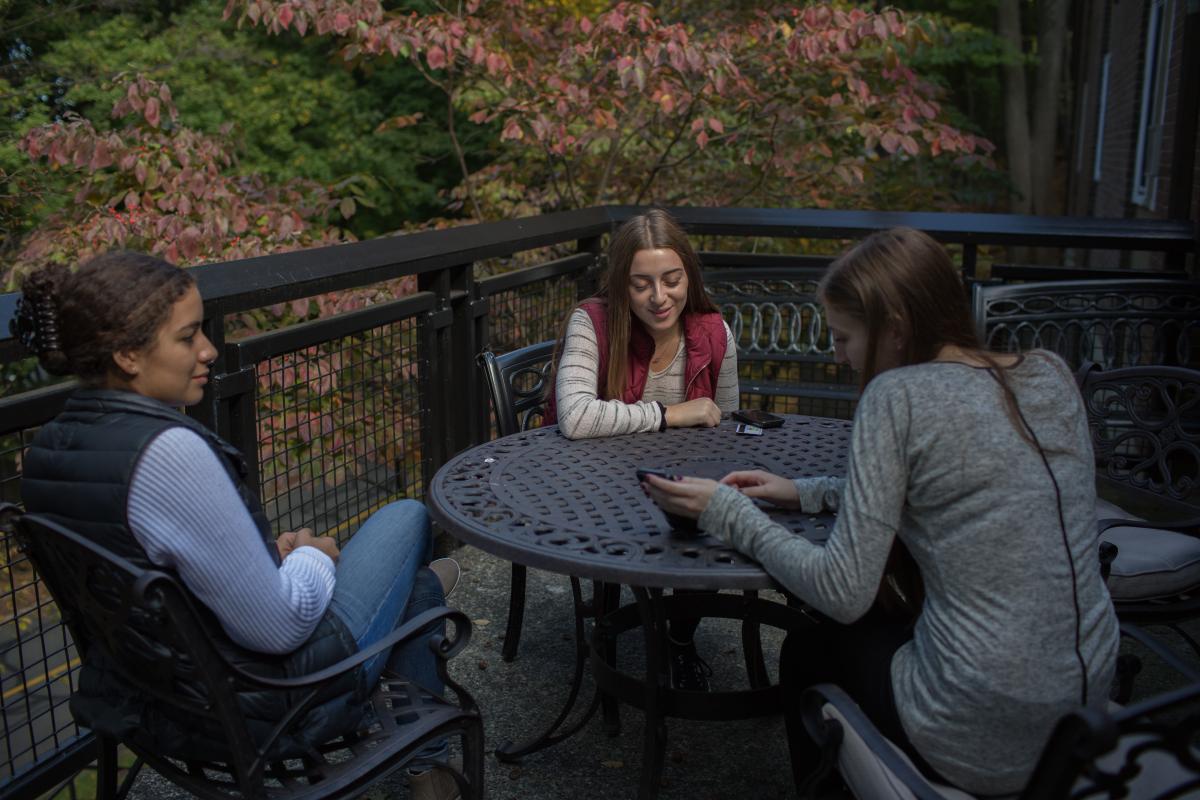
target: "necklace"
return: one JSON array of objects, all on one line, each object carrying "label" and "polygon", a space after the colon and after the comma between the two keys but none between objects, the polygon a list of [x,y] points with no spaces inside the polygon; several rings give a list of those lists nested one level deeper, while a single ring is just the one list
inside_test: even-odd
[{"label": "necklace", "polygon": [[677,354],[682,340],[682,335],[677,333],[673,340],[668,346],[664,347],[656,345],[655,350],[650,362],[650,367],[653,371],[658,372],[665,368],[673,361]]}]

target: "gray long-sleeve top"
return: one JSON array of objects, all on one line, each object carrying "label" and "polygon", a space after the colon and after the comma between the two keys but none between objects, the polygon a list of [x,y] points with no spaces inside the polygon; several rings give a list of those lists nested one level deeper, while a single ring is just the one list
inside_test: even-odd
[{"label": "gray long-sleeve top", "polygon": [[1023,786],[1057,719],[1081,703],[1085,672],[1088,705],[1103,709],[1113,674],[1118,643],[1118,625],[1098,568],[1093,459],[1082,402],[1067,367],[1054,355],[1038,352],[1006,370],[1021,410],[1044,450],[1061,498],[1062,523],[1055,488],[1037,449],[1022,438],[1006,414],[999,384],[987,370],[944,361],[890,370],[872,380],[862,397],[854,419],[847,476],[839,499],[837,483],[819,478],[796,482],[806,510],[839,502],[837,522],[826,544],[817,546],[771,522],[746,496],[721,486],[700,518],[699,525],[754,558],[797,596],[838,621],[851,622],[865,613],[874,600],[894,536],[904,541],[920,568],[927,595],[911,641],[897,651],[889,668],[900,719],[914,747],[943,775],[968,791],[990,794],[1014,792]]}]

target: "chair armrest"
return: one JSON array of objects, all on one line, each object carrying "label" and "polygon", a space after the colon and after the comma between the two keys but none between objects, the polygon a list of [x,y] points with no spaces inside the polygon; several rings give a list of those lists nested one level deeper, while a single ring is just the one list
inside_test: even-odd
[{"label": "chair armrest", "polygon": [[[240,680],[250,685],[262,688],[282,690],[297,690],[316,686],[355,668],[371,658],[414,636],[430,624],[447,618],[454,622],[455,630],[453,637],[438,635],[430,643],[431,649],[440,659],[447,660],[458,654],[469,643],[472,627],[469,618],[462,612],[444,606],[430,609],[405,623],[374,644],[316,672],[292,678],[272,678],[251,673],[230,662],[225,656],[214,648],[216,655],[228,670]],[[162,572],[145,572],[137,581],[133,590],[144,596],[153,590],[155,582],[164,581],[171,590],[177,587],[176,582]],[[176,595],[190,606],[193,600],[185,595]]]},{"label": "chair armrest", "polygon": [[901,758],[894,746],[884,737],[857,704],[838,686],[831,684],[820,684],[807,689],[802,696],[802,716],[805,727],[814,738],[820,741],[822,724],[827,724],[822,709],[825,704],[833,706],[851,726],[867,747],[889,772],[893,775],[919,800],[944,800],[943,795],[905,759]]},{"label": "chair armrest", "polygon": [[1184,660],[1159,640],[1133,624],[1121,622],[1120,627],[1120,635],[1136,641],[1159,657],[1162,661],[1173,668],[1188,680],[1192,682],[1200,682],[1200,670]]},{"label": "chair armrest", "polygon": [[1109,529],[1119,527],[1130,527],[1171,531],[1192,536],[1200,536],[1200,516],[1176,522],[1159,522],[1137,519],[1111,518],[1102,518],[1097,521],[1098,533],[1102,534]]},{"label": "chair armrest", "polygon": [[230,669],[240,678],[267,688],[293,690],[311,687],[325,682],[357,667],[371,658],[414,636],[428,625],[442,619],[454,620],[456,632],[453,639],[442,636],[436,637],[431,644],[431,649],[439,658],[446,659],[452,658],[466,646],[470,638],[471,624],[467,616],[459,611],[445,607],[439,607],[427,611],[414,618],[371,646],[319,671],[295,678],[273,679],[256,676],[230,664]]}]

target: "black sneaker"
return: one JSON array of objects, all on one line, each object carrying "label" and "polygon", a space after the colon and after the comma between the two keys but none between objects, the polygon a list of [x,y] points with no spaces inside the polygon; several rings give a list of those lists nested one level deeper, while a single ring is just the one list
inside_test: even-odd
[{"label": "black sneaker", "polygon": [[698,655],[694,642],[686,645],[680,645],[670,642],[670,668],[672,685],[674,689],[689,691],[704,692],[710,691],[708,678],[713,674],[711,667]]}]

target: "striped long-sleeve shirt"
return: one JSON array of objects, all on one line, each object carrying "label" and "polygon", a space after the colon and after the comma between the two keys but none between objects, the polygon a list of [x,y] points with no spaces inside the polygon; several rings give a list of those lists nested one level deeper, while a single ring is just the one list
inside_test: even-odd
[{"label": "striped long-sleeve shirt", "polygon": [[296,547],[278,568],[264,547],[258,529],[213,450],[195,433],[179,426],[168,430],[148,444],[132,477],[128,502],[129,527],[153,563],[176,571],[187,587],[215,614],[228,635],[238,644],[256,652],[281,654],[293,651],[311,635],[331,600],[335,579],[334,562],[314,547]]},{"label": "striped long-sleeve shirt", "polygon": [[[686,356],[685,342],[681,339],[679,349],[671,363],[663,371],[649,371],[641,401],[629,404],[616,399],[605,400],[598,397],[599,350],[594,328],[586,311],[576,308],[569,320],[556,378],[558,428],[570,439],[601,437],[659,430],[663,416],[658,403],[668,406],[683,402],[686,396],[685,376]],[[723,413],[737,410],[739,403],[739,391],[736,349],[732,334],[726,324],[726,350],[720,368],[714,401]]]}]

